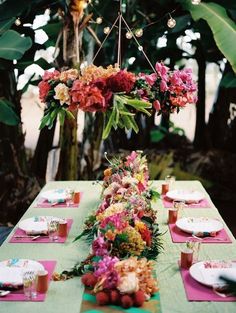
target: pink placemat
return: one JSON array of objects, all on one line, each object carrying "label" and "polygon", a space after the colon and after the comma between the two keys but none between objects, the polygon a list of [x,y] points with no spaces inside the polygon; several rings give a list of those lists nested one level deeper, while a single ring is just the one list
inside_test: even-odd
[{"label": "pink placemat", "polygon": [[78,208],[80,204],[83,193],[84,192],[80,192],[80,202],[78,203],[70,203],[68,206],[66,202],[57,203],[53,204],[49,202],[45,199],[40,197],[38,198],[36,206],[42,208]]},{"label": "pink placemat", "polygon": [[[186,204],[186,208],[210,208],[211,206],[208,201],[207,199],[204,199],[197,203],[194,203]],[[161,199],[163,200],[162,201],[165,208],[169,208],[173,207],[173,201],[170,199],[166,197],[165,197]]]},{"label": "pink placemat", "polygon": [[[189,238],[194,238],[190,236],[192,235],[182,231],[174,224],[168,224],[172,240],[175,243],[184,243]],[[205,238],[203,237],[201,241],[203,243],[232,243],[232,241],[225,230],[226,229],[222,229],[215,237]]]},{"label": "pink placemat", "polygon": [[[45,300],[47,293],[38,293],[37,297],[35,299],[31,300],[26,299],[26,298],[24,294],[23,289],[19,289],[19,290],[12,292],[9,294],[3,297],[0,297],[0,301],[24,301],[37,302],[41,302],[45,301]],[[56,261],[48,260],[43,260],[41,261],[37,261],[40,263],[44,266],[45,270],[47,270],[49,275],[48,274],[49,284],[55,268],[57,262]]]},{"label": "pink placemat", "polygon": [[214,291],[210,288],[199,283],[190,276],[189,271],[190,270],[180,268],[181,275],[183,282],[186,294],[188,301],[210,301],[231,302],[235,302],[236,300],[236,296],[222,297],[214,293]]},{"label": "pink placemat", "polygon": [[49,237],[44,236],[40,237],[35,240],[31,241],[33,240],[30,238],[14,238],[14,236],[22,236],[26,235],[25,231],[22,230],[18,228],[15,231],[13,235],[9,241],[9,243],[63,243],[65,242],[67,238],[73,222],[73,219],[67,219],[68,231],[67,236],[65,237],[59,237],[57,241],[53,241],[53,242],[49,240]]}]

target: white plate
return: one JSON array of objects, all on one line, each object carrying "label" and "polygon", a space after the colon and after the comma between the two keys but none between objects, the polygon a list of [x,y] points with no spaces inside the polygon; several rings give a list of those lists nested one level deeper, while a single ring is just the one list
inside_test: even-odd
[{"label": "white plate", "polygon": [[22,280],[23,274],[24,272],[29,270],[36,271],[44,270],[44,269],[43,265],[36,261],[27,259],[9,259],[0,262],[0,286],[6,287],[9,286],[19,286],[23,284],[23,278]]},{"label": "white plate", "polygon": [[215,261],[202,261],[194,264],[190,267],[189,272],[192,278],[199,282],[200,283],[210,287],[212,287],[215,285],[222,284],[225,282],[218,278],[222,275],[232,279],[232,280],[236,280],[236,262],[232,261],[213,260]]},{"label": "white plate", "polygon": [[204,233],[219,232],[222,228],[223,230],[223,225],[219,220],[206,217],[184,217],[186,218],[181,218],[176,221],[176,226],[180,229],[188,233]]},{"label": "white plate", "polygon": [[65,202],[67,197],[67,194],[65,189],[52,189],[54,190],[50,190],[40,193],[40,197],[44,198],[45,199],[49,202],[54,203],[54,202],[58,203]]},{"label": "white plate", "polygon": [[28,234],[34,234],[47,233],[48,228],[47,224],[47,220],[51,220],[51,219],[60,221],[61,219],[57,217],[49,216],[35,216],[21,221],[19,222],[18,227],[24,231]]},{"label": "white plate", "polygon": [[174,190],[166,192],[166,195],[169,199],[174,200],[184,201],[188,203],[195,202],[193,203],[197,203],[199,202],[205,198],[205,196],[202,192],[191,190]]}]

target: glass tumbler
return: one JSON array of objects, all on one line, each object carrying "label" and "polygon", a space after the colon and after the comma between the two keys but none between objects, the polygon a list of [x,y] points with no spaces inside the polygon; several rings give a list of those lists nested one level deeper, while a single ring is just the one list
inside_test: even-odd
[{"label": "glass tumbler", "polygon": [[37,276],[36,272],[32,271],[25,271],[23,274],[23,288],[25,297],[29,300],[35,299],[37,296]]},{"label": "glass tumbler", "polygon": [[59,221],[54,219],[51,219],[47,220],[48,235],[50,240],[51,241],[57,241],[59,237],[58,238],[58,233]]}]

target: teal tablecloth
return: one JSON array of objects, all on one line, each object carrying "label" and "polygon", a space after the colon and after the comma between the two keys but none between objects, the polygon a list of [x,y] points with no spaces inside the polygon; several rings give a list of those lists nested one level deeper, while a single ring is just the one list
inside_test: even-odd
[{"label": "teal tablecloth", "polygon": [[[82,229],[85,218],[91,211],[96,209],[96,206],[99,201],[101,187],[90,182],[86,181],[76,181],[68,182],[50,182],[45,186],[43,190],[65,187],[69,187],[80,190],[84,192],[79,208],[36,208],[36,202],[35,200],[22,218],[31,217],[37,215],[52,215],[60,217],[74,218],[74,222],[68,238],[65,244],[18,244],[8,243],[9,237],[5,242],[0,249],[0,259],[3,260],[9,258],[26,258],[38,260],[57,260],[56,271],[61,272],[62,270],[71,268],[76,262],[85,258],[88,254],[89,248],[85,243],[81,242],[72,243],[73,239]],[[188,302],[185,293],[184,288],[177,265],[180,253],[180,244],[173,244],[168,229],[166,222],[167,218],[167,210],[163,208],[161,201],[154,204],[157,213],[161,231],[167,233],[163,236],[164,246],[164,252],[158,257],[157,264],[157,275],[159,282],[162,313],[236,313],[236,302],[232,303],[226,302]],[[75,278],[64,282],[51,282],[47,297],[45,302],[0,302],[0,313],[24,313],[28,312],[41,313],[79,313],[82,299],[83,289],[79,278]],[[200,254],[200,259],[236,259],[236,243],[231,233],[226,226],[228,232],[233,241],[233,244],[202,244]],[[216,207],[204,209],[184,209],[183,214],[187,216],[205,216],[221,218]],[[213,205],[206,191],[198,181],[175,182],[175,187],[185,187],[203,191],[209,199],[209,202]],[[160,189],[161,181],[157,181],[152,184]]]}]

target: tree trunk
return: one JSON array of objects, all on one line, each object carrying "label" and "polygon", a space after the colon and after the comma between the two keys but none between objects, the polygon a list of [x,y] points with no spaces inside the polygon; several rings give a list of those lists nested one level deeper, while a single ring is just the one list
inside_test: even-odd
[{"label": "tree trunk", "polygon": [[48,154],[52,148],[55,129],[56,124],[55,122],[53,126],[50,130],[46,127],[41,130],[40,133],[32,162],[31,167],[31,171],[34,173],[41,185],[45,184],[46,173],[47,167]]},{"label": "tree trunk", "polygon": [[206,125],[205,120],[205,107],[206,91],[205,87],[206,73],[206,62],[204,52],[200,42],[197,42],[196,56],[196,60],[198,64],[198,100],[196,106],[196,126],[195,131],[194,144],[195,148],[200,149],[206,149],[207,147]]},{"label": "tree trunk", "polygon": [[75,180],[79,177],[77,176],[78,164],[78,160],[77,162],[78,154],[77,129],[77,111],[73,112],[75,119],[65,119],[65,122],[63,126],[61,126],[60,133],[60,157],[58,169],[56,176],[56,180]]}]

